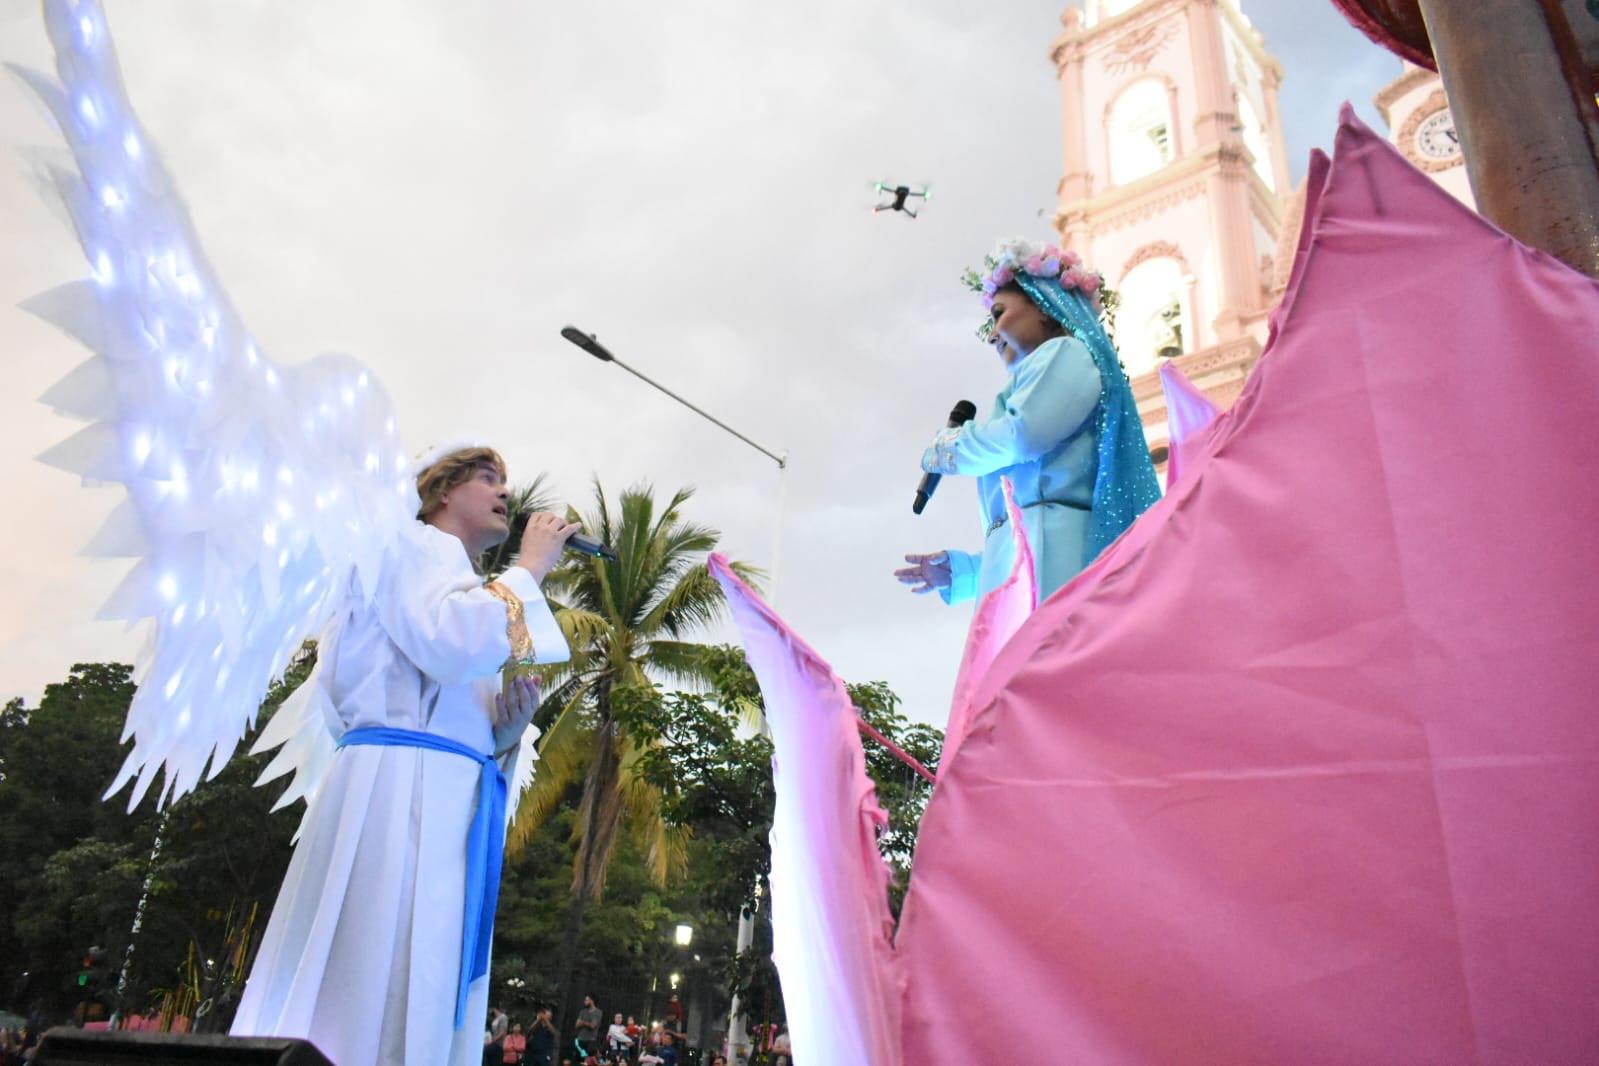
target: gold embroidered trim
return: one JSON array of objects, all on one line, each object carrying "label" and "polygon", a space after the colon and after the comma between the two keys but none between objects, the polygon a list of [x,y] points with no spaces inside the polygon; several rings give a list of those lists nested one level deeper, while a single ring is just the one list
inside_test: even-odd
[{"label": "gold embroidered trim", "polygon": [[507,587],[498,582],[490,582],[485,587],[488,592],[505,604],[507,612],[507,634],[512,652],[506,665],[532,665],[535,661],[535,648],[525,620],[524,605],[518,596]]}]

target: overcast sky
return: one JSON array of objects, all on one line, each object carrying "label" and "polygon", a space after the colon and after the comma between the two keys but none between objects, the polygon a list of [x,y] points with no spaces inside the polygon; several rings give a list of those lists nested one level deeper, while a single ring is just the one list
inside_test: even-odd
[{"label": "overcast sky", "polygon": [[[688,516],[723,530],[729,554],[771,568],[780,527],[777,607],[847,680],[886,679],[914,718],[943,723],[969,612],[905,593],[889,574],[904,551],[979,546],[981,531],[970,481],[950,480],[920,519],[909,511],[920,451],[958,397],[988,403],[1003,373],[972,333],[981,309],[956,279],[1002,236],[1045,236],[1060,172],[1059,96],[1047,50],[1059,28],[1060,0],[813,0],[805,3],[492,0],[112,0],[107,10],[135,105],[184,191],[213,263],[266,353],[289,364],[325,350],[351,351],[376,371],[393,393],[409,450],[475,433],[497,441],[519,479],[546,470],[567,499],[587,510],[591,475],[613,490],[638,481],[699,488]],[[8,374],[0,398],[0,458],[12,521],[0,557],[0,696],[34,698],[74,662],[132,658],[135,640],[119,626],[90,620],[127,566],[76,555],[118,498],[32,460],[76,428],[35,399],[88,354],[14,305],[86,270],[68,230],[40,201],[15,150],[59,143],[47,119],[15,82],[0,89],[0,207],[0,344]],[[1246,0],[1244,7],[1284,66],[1285,137],[1296,182],[1310,147],[1330,144],[1338,103],[1348,97],[1380,129],[1370,99],[1400,68],[1346,25],[1328,0]],[[595,332],[620,356],[791,460],[782,491],[776,465],[616,369],[591,360],[557,336],[567,322]],[[0,58],[44,68],[50,60],[37,2],[0,0]],[[868,213],[873,178],[935,183],[936,198],[920,221]]]}]

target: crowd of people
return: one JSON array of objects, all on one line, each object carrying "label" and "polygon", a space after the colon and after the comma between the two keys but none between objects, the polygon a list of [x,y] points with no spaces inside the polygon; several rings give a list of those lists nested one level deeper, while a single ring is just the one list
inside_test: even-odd
[{"label": "crowd of people", "polygon": [[495,1006],[490,1008],[488,1027],[484,1036],[484,1066],[690,1066],[727,1066],[726,1057],[718,1053],[702,1059],[699,1049],[689,1048],[682,1003],[676,993],[671,995],[658,1021],[642,1026],[634,1016],[614,1012],[608,1021],[592,996],[585,996],[568,1039],[563,1042],[548,1008],[540,1009],[526,1027]]},{"label": "crowd of people", "polygon": [[39,1037],[38,1031],[28,1024],[15,1028],[0,1028],[0,1066],[21,1066],[32,1061]]}]

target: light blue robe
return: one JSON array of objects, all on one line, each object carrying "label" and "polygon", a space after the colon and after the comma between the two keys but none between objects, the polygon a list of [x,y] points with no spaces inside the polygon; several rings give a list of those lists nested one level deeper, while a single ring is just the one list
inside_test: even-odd
[{"label": "light blue robe", "polygon": [[1034,558],[1040,602],[1084,568],[1097,468],[1097,437],[1094,417],[1102,388],[1101,376],[1085,345],[1072,337],[1049,340],[1009,367],[1010,381],[998,394],[988,419],[943,432],[923,457],[924,468],[947,474],[976,476],[986,538],[981,553],[948,550],[952,585],[939,591],[947,604],[959,603],[984,595],[1007,579],[1014,562],[1013,538],[1007,524],[996,524],[1006,513],[1001,477],[1011,478]]}]

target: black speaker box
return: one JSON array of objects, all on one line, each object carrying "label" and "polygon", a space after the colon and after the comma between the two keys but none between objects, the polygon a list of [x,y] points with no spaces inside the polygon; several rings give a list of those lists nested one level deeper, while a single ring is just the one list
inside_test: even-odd
[{"label": "black speaker box", "polygon": [[86,1031],[62,1027],[45,1032],[33,1061],[34,1066],[245,1066],[334,1066],[329,1059],[307,1040],[275,1037],[237,1037],[167,1033]]}]

